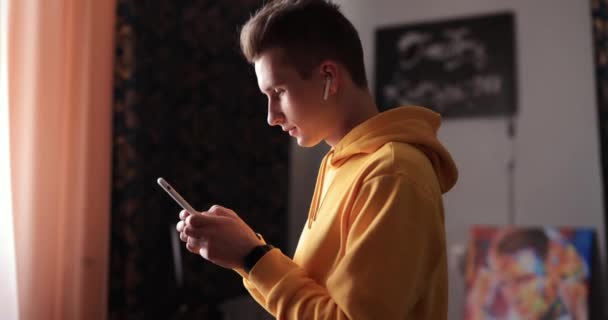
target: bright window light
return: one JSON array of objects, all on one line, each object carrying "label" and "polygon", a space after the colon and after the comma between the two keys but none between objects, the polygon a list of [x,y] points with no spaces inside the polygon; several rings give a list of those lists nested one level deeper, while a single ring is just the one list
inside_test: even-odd
[{"label": "bright window light", "polygon": [[13,215],[11,185],[10,154],[9,153],[9,117],[8,76],[8,52],[7,48],[8,42],[8,0],[0,0],[0,284],[0,319],[18,319],[18,310],[16,276],[15,246],[13,225]]}]

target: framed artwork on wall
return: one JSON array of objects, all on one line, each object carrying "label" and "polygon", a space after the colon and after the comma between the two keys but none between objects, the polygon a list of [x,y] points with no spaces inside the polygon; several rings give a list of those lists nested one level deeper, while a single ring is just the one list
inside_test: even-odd
[{"label": "framed artwork on wall", "polygon": [[382,27],[376,30],[375,36],[376,66],[375,96],[380,109],[384,110],[403,105],[420,105],[441,113],[443,117],[468,117],[509,116],[515,114],[517,107],[516,67],[514,15],[509,12],[472,17],[394,26]]}]

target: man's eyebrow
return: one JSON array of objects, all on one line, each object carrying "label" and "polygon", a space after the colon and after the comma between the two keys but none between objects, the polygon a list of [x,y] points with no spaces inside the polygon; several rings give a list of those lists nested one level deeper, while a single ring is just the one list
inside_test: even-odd
[{"label": "man's eyebrow", "polygon": [[277,87],[283,86],[285,82],[285,77],[286,75],[281,71],[276,70],[278,71],[274,73],[272,77],[267,79],[267,83],[262,84],[266,86],[261,88],[263,91],[261,92],[268,92]]},{"label": "man's eyebrow", "polygon": [[273,83],[275,84],[270,84],[263,88],[261,88],[262,92],[264,93],[272,91],[273,89],[284,85],[283,83]]}]

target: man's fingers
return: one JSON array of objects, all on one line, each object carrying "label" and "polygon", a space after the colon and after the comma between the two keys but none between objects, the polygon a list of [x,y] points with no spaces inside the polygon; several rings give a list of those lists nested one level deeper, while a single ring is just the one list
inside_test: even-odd
[{"label": "man's fingers", "polygon": [[201,240],[190,237],[188,237],[186,245],[186,247],[190,252],[198,254],[200,250],[204,245],[203,241]]},{"label": "man's fingers", "polygon": [[198,213],[200,214],[191,215],[187,217],[185,221],[186,225],[190,225],[196,227],[204,227],[209,225],[213,221],[214,217],[207,213]]},{"label": "man's fingers", "polygon": [[212,205],[208,211],[209,212],[213,213],[214,212],[222,209],[226,209],[218,205],[213,205],[213,207]]},{"label": "man's fingers", "polygon": [[191,215],[185,210],[182,210],[179,214],[179,218],[182,220],[184,220],[189,216]]},{"label": "man's fingers", "polygon": [[186,242],[188,240],[188,236],[183,232],[181,232],[180,235],[180,240],[184,242]]},{"label": "man's fingers", "polygon": [[226,208],[218,205],[213,205],[207,212],[211,215],[219,216],[230,217],[234,216],[236,214],[231,210]]},{"label": "man's fingers", "polygon": [[189,225],[184,228],[184,232],[187,236],[195,238],[200,238],[204,235],[204,231],[200,228],[195,227],[191,225]]},{"label": "man's fingers", "polygon": [[185,225],[184,221],[181,221],[177,223],[176,228],[177,232],[183,232],[183,230],[185,226]]},{"label": "man's fingers", "polygon": [[200,249],[199,247],[189,241],[188,241],[186,245],[187,250],[193,253],[198,253]]}]

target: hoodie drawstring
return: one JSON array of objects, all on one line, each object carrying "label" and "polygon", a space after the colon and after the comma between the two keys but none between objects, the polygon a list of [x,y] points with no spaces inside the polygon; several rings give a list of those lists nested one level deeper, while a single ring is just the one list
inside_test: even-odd
[{"label": "hoodie drawstring", "polygon": [[317,214],[319,210],[321,199],[323,195],[322,192],[325,180],[326,170],[327,163],[333,154],[333,150],[330,150],[328,154],[324,158],[321,164],[317,181],[316,186],[314,192],[314,196],[311,207],[309,211],[308,222],[308,229],[311,229],[312,223],[316,220]]}]

